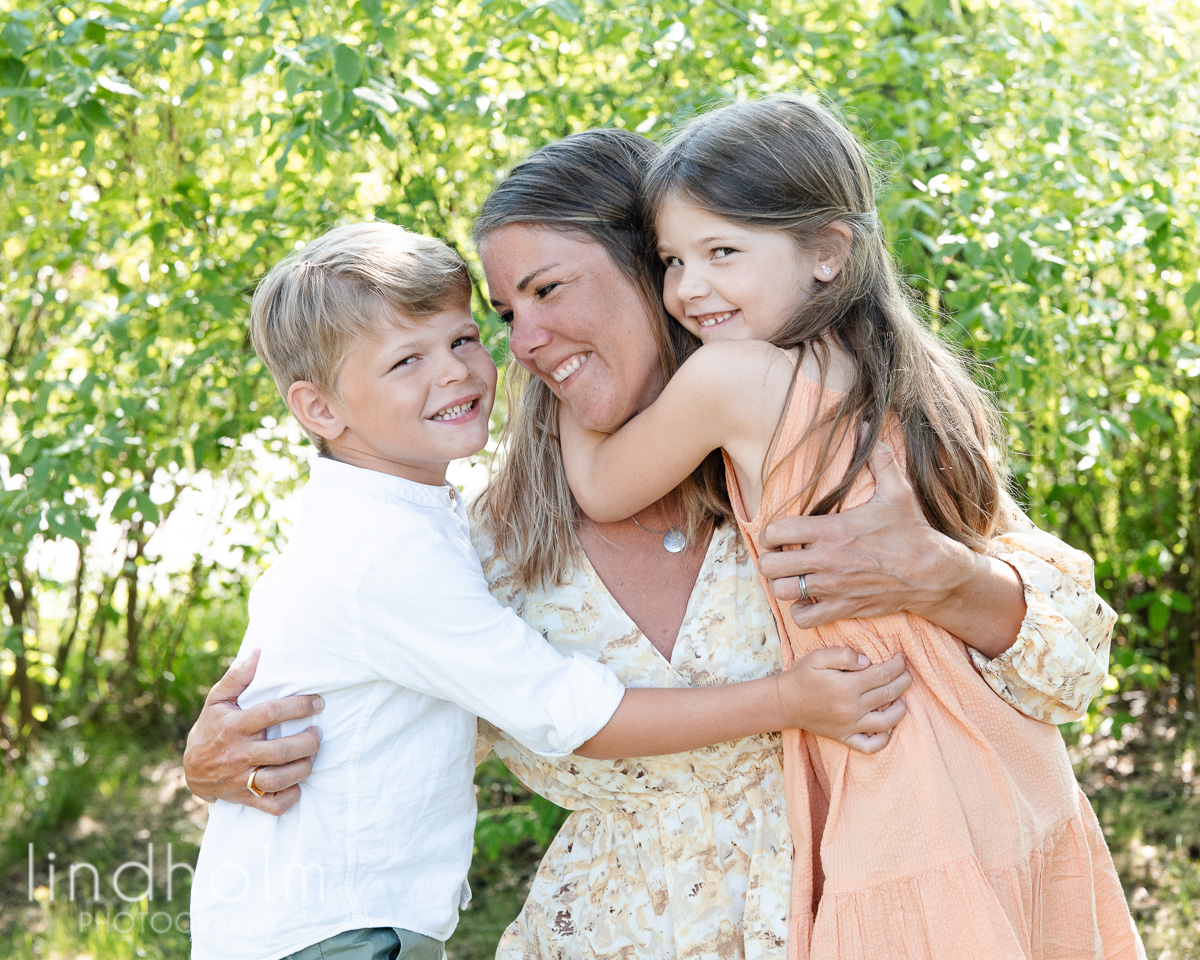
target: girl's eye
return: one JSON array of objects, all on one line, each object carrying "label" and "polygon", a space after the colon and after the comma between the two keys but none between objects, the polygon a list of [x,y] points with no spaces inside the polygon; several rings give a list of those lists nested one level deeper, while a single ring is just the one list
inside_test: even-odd
[{"label": "girl's eye", "polygon": [[667,256],[663,258],[663,265],[669,268],[672,267],[682,266],[683,262],[679,257],[673,256]]},{"label": "girl's eye", "polygon": [[392,369],[399,369],[410,365],[417,360],[417,356],[408,356],[397,361],[394,365]]},{"label": "girl's eye", "polygon": [[713,255],[714,259],[720,259],[726,257],[731,254],[736,252],[735,248],[729,247],[719,247],[713,249]]}]

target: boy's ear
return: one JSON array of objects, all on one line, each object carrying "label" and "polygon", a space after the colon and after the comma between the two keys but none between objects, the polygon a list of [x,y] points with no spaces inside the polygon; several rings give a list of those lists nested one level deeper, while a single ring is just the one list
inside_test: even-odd
[{"label": "boy's ear", "polygon": [[293,381],[287,392],[287,404],[292,413],[309,432],[321,437],[327,441],[333,440],[340,436],[347,426],[345,422],[322,394],[318,387],[310,381]]},{"label": "boy's ear", "polygon": [[813,277],[819,282],[829,282],[838,276],[850,254],[852,243],[852,233],[850,227],[842,221],[834,221],[825,228],[818,246],[818,257],[814,265]]}]

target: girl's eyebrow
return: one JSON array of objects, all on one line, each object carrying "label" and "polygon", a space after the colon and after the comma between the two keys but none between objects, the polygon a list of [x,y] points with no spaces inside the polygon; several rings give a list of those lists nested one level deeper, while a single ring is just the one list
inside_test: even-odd
[{"label": "girl's eyebrow", "polygon": [[[705,245],[717,243],[723,243],[727,244],[732,242],[732,236],[711,236],[699,238],[692,242],[698,245]],[[669,249],[669,245],[661,243],[656,247],[659,252]]]}]

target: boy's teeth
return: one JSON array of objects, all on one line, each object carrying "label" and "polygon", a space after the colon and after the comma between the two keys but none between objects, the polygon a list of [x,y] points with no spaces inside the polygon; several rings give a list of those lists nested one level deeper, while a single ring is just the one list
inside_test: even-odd
[{"label": "boy's teeth", "polygon": [[706,327],[714,325],[725,321],[732,317],[735,311],[730,311],[724,313],[712,315],[699,320],[699,326]]},{"label": "boy's teeth", "polygon": [[474,406],[475,400],[464,404],[460,404],[442,411],[432,417],[433,420],[446,420],[453,419],[466,413]]},{"label": "boy's teeth", "polygon": [[580,354],[575,356],[553,373],[552,375],[556,382],[561,382],[574,372],[579,369],[586,359],[586,354]]}]

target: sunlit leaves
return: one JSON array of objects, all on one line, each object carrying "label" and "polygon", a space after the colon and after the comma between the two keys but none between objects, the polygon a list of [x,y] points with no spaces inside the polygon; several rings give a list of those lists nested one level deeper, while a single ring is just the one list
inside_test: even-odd
[{"label": "sunlit leaves", "polygon": [[[369,0],[332,6],[210,1],[51,4],[22,0],[0,27],[0,335],[4,476],[0,553],[11,570],[44,537],[89,542],[99,507],[134,542],[171,515],[175,494],[204,471],[242,470],[235,450],[266,414],[283,420],[280,401],[244,342],[245,294],[272,261],[336,221],[379,215],[449,239],[470,258],[469,223],[499,170],[544,141],[594,125],[619,125],[657,137],[713,100],[793,86],[823,94],[872,145],[889,183],[882,211],[897,253],[938,328],[991,367],[1013,440],[1015,474],[1039,519],[1096,555],[1108,595],[1122,605],[1126,641],[1159,657],[1198,627],[1176,597],[1200,595],[1197,469],[1200,348],[1197,219],[1197,7],[1191,2],[1168,7],[1113,0],[1000,3],[993,0],[757,4],[583,0],[385,3]],[[266,524],[261,485],[245,477],[246,515]],[[476,302],[489,341],[500,336],[480,286]],[[1164,545],[1153,570],[1140,566],[1147,541]],[[253,533],[250,560],[266,535]]]}]

